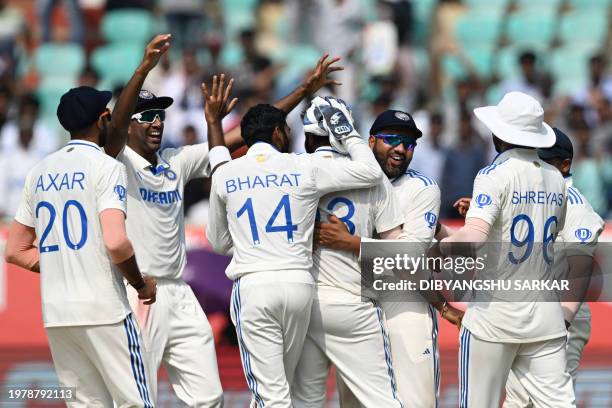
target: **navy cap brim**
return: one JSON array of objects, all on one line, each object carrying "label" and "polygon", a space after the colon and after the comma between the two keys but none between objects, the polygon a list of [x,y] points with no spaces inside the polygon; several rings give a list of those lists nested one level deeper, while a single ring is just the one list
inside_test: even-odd
[{"label": "navy cap brim", "polygon": [[547,160],[556,158],[565,159],[572,159],[572,157],[566,150],[555,147],[550,147],[552,148],[537,149],[537,153],[539,158],[543,160]]},{"label": "navy cap brim", "polygon": [[140,103],[137,103],[134,113],[137,113],[153,109],[166,109],[173,104],[173,98],[164,96],[160,97],[157,97],[149,100],[145,100]]}]

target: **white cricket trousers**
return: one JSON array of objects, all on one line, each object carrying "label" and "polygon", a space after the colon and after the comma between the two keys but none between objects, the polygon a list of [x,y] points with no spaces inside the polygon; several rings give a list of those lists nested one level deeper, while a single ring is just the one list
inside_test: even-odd
[{"label": "white cricket trousers", "polygon": [[143,332],[143,338],[150,358],[149,363],[152,370],[150,374],[153,394],[157,398],[157,374],[159,367],[163,363],[177,397],[189,407],[218,408],[223,407],[223,393],[219,376],[212,329],[201,306],[191,288],[181,279],[164,279],[158,278],[156,302],[148,307],[138,299],[138,293],[128,285],[128,297]]},{"label": "white cricket trousers", "polygon": [[313,302],[309,328],[300,360],[296,372],[293,386],[294,406],[298,408],[325,408],[326,381],[332,364],[336,367],[337,375],[359,402],[359,406],[366,408],[402,408],[403,406],[398,396],[391,357],[390,346],[382,310],[373,301],[362,301],[360,297],[341,289],[319,287]]},{"label": "white cricket trousers", "polygon": [[520,383],[531,398],[537,408],[575,408],[575,400],[571,377],[566,370],[566,338],[562,337],[543,341],[527,343],[502,343],[485,341],[472,334],[466,327],[462,327],[460,334],[459,364],[460,392],[460,408],[489,408],[499,406],[509,373],[513,371]]},{"label": "white cricket trousers", "polygon": [[247,384],[252,394],[251,408],[293,408],[291,391],[295,370],[301,353],[309,322],[314,291],[314,281],[308,270],[283,270],[282,271],[254,272],[243,276],[234,282],[231,301],[231,316],[236,329],[244,372]]},{"label": "white cricket trousers", "polygon": [[114,324],[102,325],[51,327],[46,329],[49,344],[60,386],[65,387],[76,387],[76,397],[73,402],[65,401],[69,408],[105,408],[115,406],[119,408],[137,407],[144,408],[154,408],[148,375],[148,369],[139,329],[135,320],[130,313],[124,320]]},{"label": "white cricket trousers", "polygon": [[[575,391],[576,377],[583,351],[590,337],[591,329],[591,318],[575,318],[570,326],[568,335],[566,351],[566,370],[572,378],[572,384]],[[504,402],[503,408],[529,408],[533,406],[529,395],[513,371],[511,371],[506,384],[506,398]]]}]

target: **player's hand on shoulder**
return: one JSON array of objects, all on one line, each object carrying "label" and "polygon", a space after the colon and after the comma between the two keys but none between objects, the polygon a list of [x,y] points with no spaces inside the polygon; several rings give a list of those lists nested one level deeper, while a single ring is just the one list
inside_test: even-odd
[{"label": "player's hand on shoulder", "polygon": [[161,34],[154,37],[152,41],[147,44],[142,61],[140,65],[140,69],[147,73],[151,71],[155,67],[159,61],[162,55],[169,49],[170,45],[171,34]]},{"label": "player's hand on shoulder", "polygon": [[201,86],[202,93],[204,97],[204,109],[206,121],[210,123],[220,122],[223,118],[233,110],[237,103],[238,99],[234,98],[230,100],[230,95],[233,88],[234,80],[232,77],[226,85],[226,76],[223,74],[213,76],[210,87],[206,83],[202,83]]},{"label": "player's hand on shoulder", "polygon": [[153,304],[156,300],[156,279],[152,277],[148,276],[144,276],[143,278],[145,285],[138,290],[138,298],[144,300],[144,304],[147,305]]},{"label": "player's hand on shoulder", "polygon": [[303,85],[307,95],[312,95],[325,86],[332,85],[341,85],[341,82],[330,78],[329,75],[334,72],[344,70],[344,67],[335,64],[341,59],[337,57],[329,59],[329,54],[325,54],[319,59],[315,68],[310,74]]},{"label": "player's hand on shoulder", "polygon": [[470,206],[471,200],[472,199],[468,197],[464,197],[459,199],[453,204],[453,207],[458,211],[461,216],[465,217]]}]

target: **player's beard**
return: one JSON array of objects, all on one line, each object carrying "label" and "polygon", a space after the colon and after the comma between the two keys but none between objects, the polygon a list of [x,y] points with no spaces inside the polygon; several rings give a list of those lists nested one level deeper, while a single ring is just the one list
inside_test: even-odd
[{"label": "player's beard", "polygon": [[383,171],[388,178],[392,178],[397,177],[405,173],[407,169],[410,162],[409,158],[405,158],[404,162],[399,166],[392,165],[390,162],[390,157],[393,153],[393,148],[385,152],[381,152],[376,149],[373,149],[374,156],[381,167]]}]

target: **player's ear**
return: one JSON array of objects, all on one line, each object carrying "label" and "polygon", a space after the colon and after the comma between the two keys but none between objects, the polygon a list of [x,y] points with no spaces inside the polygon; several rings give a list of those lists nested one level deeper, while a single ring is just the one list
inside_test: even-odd
[{"label": "player's ear", "polygon": [[370,135],[368,139],[368,144],[370,148],[371,149],[372,149],[375,143],[376,139],[374,136]]},{"label": "player's ear", "polygon": [[561,166],[562,167],[561,170],[563,174],[567,174],[570,172],[572,163],[572,159],[564,159]]}]

